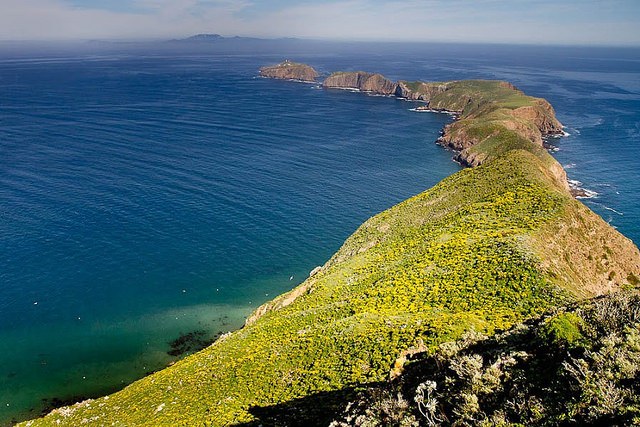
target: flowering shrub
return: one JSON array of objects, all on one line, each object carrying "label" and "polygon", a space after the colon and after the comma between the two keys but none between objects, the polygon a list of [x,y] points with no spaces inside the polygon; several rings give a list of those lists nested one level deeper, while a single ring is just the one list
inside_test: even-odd
[{"label": "flowering shrub", "polygon": [[[345,412],[350,420],[366,418],[370,423],[380,417],[370,399],[385,400],[388,407],[393,407],[393,396],[399,396],[415,388],[414,406],[400,409],[396,415],[398,426],[404,417],[410,420],[420,417],[423,425],[486,426],[503,425],[526,426],[561,425],[640,425],[640,295],[618,294],[575,305],[567,310],[556,310],[534,321],[517,325],[508,331],[489,338],[479,335],[465,336],[462,340],[442,345],[434,355],[415,355],[411,368],[393,382],[362,393],[357,401],[350,403]],[[580,339],[570,341],[549,333],[549,328],[566,332],[566,323],[578,326]],[[345,426],[358,424],[340,421]],[[568,336],[577,336],[572,330]]]}]

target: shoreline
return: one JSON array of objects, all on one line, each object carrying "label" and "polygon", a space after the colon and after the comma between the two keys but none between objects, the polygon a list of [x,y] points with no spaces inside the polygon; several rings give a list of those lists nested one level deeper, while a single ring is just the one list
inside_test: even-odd
[{"label": "shoreline", "polygon": [[[325,89],[345,89],[353,92],[358,91],[373,96],[384,96],[423,104],[409,110],[416,112],[434,112],[447,114],[453,117],[453,123],[447,125],[442,129],[441,136],[436,142],[456,152],[456,160],[467,166],[477,166],[497,156],[509,146],[518,145],[524,148],[530,142],[543,148],[545,138],[564,135],[563,126],[556,118],[554,109],[547,100],[527,95],[509,82],[497,80],[457,80],[445,82],[408,81],[402,80],[392,81],[380,74],[362,71],[348,72],[339,71],[330,74],[321,84]],[[568,191],[567,179],[561,177],[564,172],[559,164],[555,169],[559,180],[565,180],[562,184]],[[314,72],[313,68],[307,65],[301,65]]]},{"label": "shoreline", "polygon": [[[246,319],[255,309],[255,305],[211,304],[199,304],[175,308],[168,308],[132,318],[120,317],[110,323],[100,320],[93,322],[89,334],[83,329],[74,329],[72,324],[61,325],[65,332],[67,340],[79,343],[78,352],[85,355],[95,348],[102,354],[115,346],[109,344],[113,340],[118,340],[117,349],[125,357],[113,356],[106,358],[91,356],[81,363],[66,367],[61,355],[55,352],[39,355],[41,366],[34,368],[31,375],[19,370],[10,374],[6,381],[19,376],[22,382],[16,384],[16,391],[10,395],[6,394],[0,402],[6,409],[17,409],[10,417],[20,422],[43,416],[55,409],[99,398],[119,391],[134,383],[171,366],[196,352],[196,348],[210,340],[212,344],[226,334],[241,329]],[[139,349],[139,340],[131,340],[132,331],[144,331],[147,340],[152,345]],[[44,346],[55,346],[55,339],[50,339]],[[51,330],[54,336],[62,335],[57,330]],[[35,336],[41,337],[47,330],[38,332]],[[160,325],[159,331],[152,333]],[[0,426],[4,426],[2,418]]]}]

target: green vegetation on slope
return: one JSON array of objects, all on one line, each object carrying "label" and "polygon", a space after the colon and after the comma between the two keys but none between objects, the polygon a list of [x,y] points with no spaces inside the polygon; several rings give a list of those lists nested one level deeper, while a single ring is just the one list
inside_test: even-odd
[{"label": "green vegetation on slope", "polygon": [[486,114],[495,108],[514,109],[521,107],[534,105],[536,98],[528,96],[523,93],[510,84],[502,81],[484,80],[467,80],[447,83],[447,90],[439,94],[430,100],[430,104],[435,108],[439,108],[458,111],[461,111],[464,117],[475,115]]},{"label": "green vegetation on slope", "polygon": [[459,172],[431,189],[367,221],[320,272],[308,280],[305,293],[285,307],[267,312],[253,323],[223,339],[203,351],[140,381],[109,397],[56,411],[43,420],[33,423],[77,425],[82,419],[91,419],[100,424],[123,423],[127,425],[220,425],[251,420],[250,406],[268,406],[313,393],[384,379],[401,351],[422,342],[430,348],[459,337],[470,328],[489,334],[566,300],[567,295],[549,281],[539,267],[539,260],[525,243],[528,237],[562,214],[570,198],[545,177],[537,157],[526,151],[516,150],[484,166]]},{"label": "green vegetation on slope", "polygon": [[[138,382],[113,395],[55,411],[45,418],[26,425],[79,425],[85,420],[94,425],[225,425],[256,420],[255,408],[276,405],[317,393],[384,380],[402,353],[412,348],[436,349],[439,344],[458,338],[471,329],[490,334],[575,297],[603,292],[603,279],[614,288],[627,283],[640,272],[639,256],[633,244],[611,229],[606,269],[616,272],[613,279],[587,275],[576,282],[566,280],[581,275],[589,261],[586,252],[577,251],[557,259],[551,259],[567,245],[592,248],[593,252],[603,251],[598,232],[611,227],[570,197],[554,166],[561,169],[549,155],[533,143],[519,140],[503,150],[504,140],[493,143],[491,160],[476,168],[461,171],[428,190],[368,220],[345,243],[338,253],[316,274],[299,287],[262,307],[244,328],[220,339],[208,348]],[[573,221],[576,211],[583,221]]]},{"label": "green vegetation on slope", "polygon": [[528,106],[535,106],[540,99],[528,96],[507,82],[494,80],[462,80],[464,81],[441,82],[423,82],[419,81],[411,82],[403,81],[402,84],[406,85],[411,91],[417,94],[426,96],[430,106],[434,109],[440,109],[459,112],[464,117],[470,117],[484,115],[496,109],[515,109]]},{"label": "green vegetation on slope", "polygon": [[[431,109],[453,111],[459,113],[459,120],[445,127],[444,133],[438,142],[461,152],[457,159],[465,164],[476,166],[511,149],[516,145],[520,148],[529,141],[541,147],[543,136],[562,133],[562,126],[557,120],[550,104],[543,99],[528,96],[507,82],[484,80],[425,83],[421,82],[398,82],[399,95],[412,99],[420,99],[428,102]],[[477,145],[488,141],[488,146],[472,149]]]},{"label": "green vegetation on slope", "polygon": [[555,310],[536,320],[517,325],[510,330],[490,338],[473,333],[456,342],[445,343],[432,355],[424,353],[415,355],[403,374],[394,381],[371,388],[361,393],[332,427],[361,426],[374,427],[378,426],[461,425],[467,426],[640,425],[640,296],[619,294],[585,302],[565,310]]}]

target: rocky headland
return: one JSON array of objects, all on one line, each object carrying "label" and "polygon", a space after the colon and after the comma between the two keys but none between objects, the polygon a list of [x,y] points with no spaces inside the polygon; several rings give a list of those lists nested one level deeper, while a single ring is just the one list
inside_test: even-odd
[{"label": "rocky headland", "polygon": [[[54,410],[47,417],[27,422],[25,426],[138,425],[318,425],[336,420],[333,425],[440,425],[451,419],[458,425],[554,425],[554,419],[569,425],[576,419],[609,426],[612,420],[638,420],[640,402],[632,395],[638,391],[638,300],[601,299],[605,302],[565,311],[586,299],[615,293],[635,295],[640,287],[640,252],[635,245],[570,194],[564,170],[542,145],[542,138],[563,132],[548,101],[528,96],[506,82],[477,80],[433,83],[391,82],[380,75],[360,72],[333,74],[323,83],[326,88],[349,88],[421,101],[431,109],[456,112],[457,120],[444,129],[440,144],[459,151],[458,160],[471,166],[449,176],[435,186],[365,221],[321,268],[316,269],[304,283],[258,308],[240,330],[224,335],[208,347],[109,396]],[[309,80],[291,71],[296,65],[260,74],[284,79]],[[556,382],[556,369],[564,369],[567,388]],[[526,331],[520,326],[501,334],[523,321],[536,323]],[[358,395],[356,391],[375,383],[381,386]],[[494,338],[466,339],[470,332]],[[626,411],[623,417],[614,417],[614,411]],[[390,378],[398,378],[398,383],[384,384]]]},{"label": "rocky headland", "polygon": [[456,160],[467,166],[477,166],[495,154],[490,150],[474,150],[473,147],[482,144],[494,146],[499,142],[501,148],[506,140],[511,144],[529,140],[542,148],[544,137],[563,134],[562,125],[557,119],[553,108],[546,100],[528,96],[508,82],[479,80],[442,82],[400,81],[395,83],[381,75],[359,71],[357,72],[337,72],[330,75],[323,83],[324,88],[356,89],[364,92],[381,95],[391,95],[410,100],[421,101],[431,110],[455,113],[457,120],[443,129],[443,133],[437,142],[446,147],[457,151]]},{"label": "rocky headland", "polygon": [[285,61],[276,65],[263,67],[259,70],[260,75],[264,77],[289,80],[296,80],[312,82],[316,80],[319,77],[319,73],[312,67],[308,65],[289,61],[290,60],[285,60]]}]

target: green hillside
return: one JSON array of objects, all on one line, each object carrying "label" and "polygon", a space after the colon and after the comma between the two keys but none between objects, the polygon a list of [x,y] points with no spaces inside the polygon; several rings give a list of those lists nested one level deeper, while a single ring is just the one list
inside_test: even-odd
[{"label": "green hillside", "polygon": [[[444,344],[433,354],[416,354],[404,373],[393,381],[372,387],[359,393],[332,426],[366,425],[370,427],[436,425],[503,426],[595,425],[606,426],[640,425],[640,297],[636,295],[616,294],[578,304],[567,309],[555,310],[540,318],[514,327],[493,337],[470,333],[461,340]],[[288,411],[281,411],[276,420],[288,423],[303,419]]]},{"label": "green hillside", "polygon": [[[135,383],[113,395],[53,411],[49,416],[24,425],[116,425],[181,426],[208,425],[223,426],[260,420],[261,408],[272,407],[321,392],[337,391],[387,379],[391,370],[401,371],[403,357],[409,349],[432,351],[445,342],[457,339],[471,329],[488,335],[575,299],[638,285],[640,273],[640,254],[635,246],[569,194],[561,166],[537,144],[513,135],[517,142],[495,140],[489,124],[474,148],[487,157],[481,166],[458,172],[428,190],[366,221],[344,244],[322,269],[294,290],[259,308],[242,329],[223,337],[208,348]],[[486,109],[488,124],[496,110],[513,107],[511,96]],[[459,91],[455,96],[478,100],[477,93]],[[484,113],[476,108],[472,120],[482,122]],[[532,120],[525,126],[538,129]],[[482,86],[472,85],[482,95]]]}]

